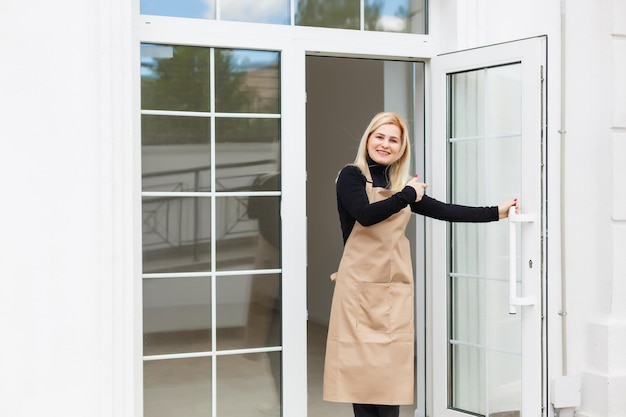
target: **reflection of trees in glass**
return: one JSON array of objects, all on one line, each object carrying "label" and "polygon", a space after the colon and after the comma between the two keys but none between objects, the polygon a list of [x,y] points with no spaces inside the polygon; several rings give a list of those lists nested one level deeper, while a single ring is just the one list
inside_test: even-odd
[{"label": "reflection of trees in glass", "polygon": [[176,145],[189,144],[208,144],[210,136],[210,119],[199,117],[186,117],[153,115],[142,115],[141,121],[142,125],[142,145],[154,145],[158,144],[167,145],[178,144]]},{"label": "reflection of trees in glass", "polygon": [[[278,52],[266,52],[269,59],[275,54],[275,60],[268,59],[268,63],[263,66],[254,65],[249,68],[245,68],[248,63],[244,62],[241,66],[235,63],[235,52],[242,52],[245,56],[245,51],[229,50],[215,50],[216,62],[216,111],[230,113],[279,113],[279,79]],[[277,141],[279,137],[274,124],[271,120],[251,118],[236,118],[232,119],[224,119],[216,124],[216,140],[222,142]]]},{"label": "reflection of trees in glass", "polygon": [[412,33],[411,23],[419,11],[410,11],[410,4],[419,9],[418,2],[407,0],[402,4],[398,4],[396,9],[392,15],[388,13],[384,16],[382,12],[385,0],[366,0],[365,5],[364,22],[365,30],[378,31]]},{"label": "reflection of trees in glass", "polygon": [[[210,68],[210,48],[179,46],[162,46],[171,49],[171,56],[166,58],[156,57],[142,61],[141,97],[143,110],[162,110],[206,112],[210,111]],[[237,64],[235,57],[236,50],[215,49],[214,57],[215,85],[215,111],[229,113],[279,113],[279,77],[278,52],[268,52],[269,62],[266,67],[243,68]],[[182,123],[187,117],[150,116],[150,123],[144,123],[142,127],[142,144],[170,143],[208,143],[210,138],[186,132],[190,127],[189,123]],[[254,119],[244,123],[232,123],[228,137],[233,138],[249,136],[250,123],[255,124]],[[276,135],[275,129],[267,127],[267,123],[259,122],[259,136]],[[193,116],[200,124],[195,131],[205,130],[208,134],[209,121],[205,121],[204,128],[197,116]]]},{"label": "reflection of trees in glass", "polygon": [[381,11],[384,0],[373,0],[364,2],[364,22],[365,30],[377,30],[377,23],[380,19],[381,15]]},{"label": "reflection of trees in glass", "polygon": [[272,143],[277,141],[280,133],[280,119],[244,118],[221,118],[216,121],[216,140],[220,142],[235,142],[239,143],[250,142],[257,142]]},{"label": "reflection of trees in glass", "polygon": [[[298,0],[296,18],[296,25],[332,28],[355,29],[360,29],[360,0]],[[365,0],[364,5],[364,30],[376,30],[410,32],[410,20],[418,13],[411,12],[408,6],[410,0],[405,5],[399,4],[393,15],[402,24],[397,24],[393,27],[383,27],[383,7],[386,0]]]},{"label": "reflection of trees in glass", "polygon": [[233,61],[233,50],[221,50],[217,49],[215,52],[216,66],[215,64],[216,82],[216,111],[223,112],[247,112],[251,111],[251,102],[254,100],[255,92],[246,88],[246,78],[247,72],[239,70]]},{"label": "reflection of trees in glass", "polygon": [[[154,110],[208,111],[210,102],[210,52],[209,48],[173,46],[173,56],[169,58],[156,58],[152,61],[141,64],[150,69],[151,75],[142,77],[142,108]],[[254,91],[245,91],[246,71],[238,71],[232,59],[233,51],[217,49],[215,53],[216,97],[216,105],[217,111],[231,112],[236,111],[250,111],[250,103],[254,100]]]},{"label": "reflection of trees in glass", "polygon": [[142,76],[142,109],[156,110],[207,111],[209,107],[210,86],[209,81],[210,57],[208,48],[172,46],[173,53],[171,58],[155,58],[148,62],[142,62],[143,67],[149,69],[149,76]]},{"label": "reflection of trees in glass", "polygon": [[[279,113],[279,53],[268,51],[226,50],[220,49],[215,51],[216,55],[216,112],[232,112]],[[263,62],[254,62],[258,60]]]},{"label": "reflection of trees in glass", "polygon": [[360,0],[299,0],[295,19],[297,25],[333,28],[356,29],[360,28]]}]

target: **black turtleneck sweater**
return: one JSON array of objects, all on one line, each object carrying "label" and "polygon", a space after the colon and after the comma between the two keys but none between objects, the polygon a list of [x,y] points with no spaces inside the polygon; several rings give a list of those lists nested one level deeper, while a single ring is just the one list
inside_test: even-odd
[{"label": "black turtleneck sweater", "polygon": [[[414,188],[407,186],[387,199],[370,204],[365,190],[366,178],[356,166],[346,166],[341,171],[338,177],[336,185],[338,208],[344,243],[345,243],[353,228],[356,221],[365,226],[373,225],[386,219],[409,205],[412,212],[440,220],[455,222],[487,222],[499,220],[498,206],[475,207],[444,203],[425,195],[419,202],[415,202],[416,192]],[[379,165],[370,161],[369,167],[374,187],[389,188],[389,183],[387,173],[388,166]]]}]

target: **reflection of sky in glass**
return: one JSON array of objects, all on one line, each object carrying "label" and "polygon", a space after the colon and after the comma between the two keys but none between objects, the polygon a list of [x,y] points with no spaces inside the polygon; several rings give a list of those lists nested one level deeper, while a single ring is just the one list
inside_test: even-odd
[{"label": "reflection of sky in glass", "polygon": [[405,32],[408,18],[407,14],[411,9],[411,3],[417,3],[413,0],[366,0],[364,1],[366,9],[369,5],[382,4],[381,11],[381,15],[376,28],[378,30],[394,32]]},{"label": "reflection of sky in glass", "polygon": [[224,20],[276,24],[290,24],[290,0],[222,0],[220,3],[220,19]]},{"label": "reflection of sky in glass", "polygon": [[215,19],[215,0],[141,0],[140,5],[140,13],[142,14],[166,16],[196,18]]},{"label": "reflection of sky in glass", "polygon": [[157,74],[152,70],[156,67],[158,59],[169,59],[173,57],[174,47],[167,45],[141,44],[141,77],[156,78]]},{"label": "reflection of sky in glass", "polygon": [[271,51],[245,50],[233,50],[233,63],[236,67],[233,71],[245,71],[277,64],[279,59],[279,53]]},{"label": "reflection of sky in glass", "polygon": [[[291,0],[140,0],[141,14],[180,17],[208,19],[216,19],[217,2],[219,2],[220,14],[220,20],[253,22],[286,25],[291,23],[290,8]],[[420,30],[420,28],[411,28],[411,13],[425,14],[424,8],[426,0],[362,0],[367,14],[367,8],[380,5],[381,13],[375,28],[369,28],[365,30],[375,30],[393,32],[405,32],[413,30]],[[326,1],[330,2],[335,0],[306,0],[310,1]]]},{"label": "reflection of sky in glass", "polygon": [[[269,66],[277,65],[280,58],[279,52],[271,51],[249,50],[230,50],[232,59],[233,72],[241,72]],[[170,45],[141,44],[141,77],[154,78],[157,76],[152,69],[157,65],[157,61],[161,59],[169,59],[173,57],[174,47]]]},{"label": "reflection of sky in glass", "polygon": [[[220,5],[220,19],[225,20],[277,24],[290,24],[290,0],[221,0]],[[216,0],[141,0],[140,6],[141,14],[193,18],[216,19]]]},{"label": "reflection of sky in glass", "polygon": [[[385,0],[381,2],[382,4],[382,14],[385,16],[394,16],[398,9],[401,7],[408,11],[412,2],[411,0]],[[376,2],[373,0],[364,0],[366,5]]]}]

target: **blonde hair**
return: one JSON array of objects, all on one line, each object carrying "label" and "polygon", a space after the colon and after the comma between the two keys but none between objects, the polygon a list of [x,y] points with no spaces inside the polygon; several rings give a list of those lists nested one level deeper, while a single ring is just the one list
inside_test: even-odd
[{"label": "blonde hair", "polygon": [[400,129],[401,135],[400,134],[401,146],[398,159],[391,164],[389,168],[390,191],[399,192],[406,184],[409,179],[410,157],[410,144],[407,126],[404,120],[398,114],[390,112],[382,112],[375,115],[370,122],[362,136],[353,165],[359,168],[364,175],[368,170],[368,163],[367,159],[368,155],[367,145],[370,135],[381,126],[387,124],[391,124],[396,126]]}]

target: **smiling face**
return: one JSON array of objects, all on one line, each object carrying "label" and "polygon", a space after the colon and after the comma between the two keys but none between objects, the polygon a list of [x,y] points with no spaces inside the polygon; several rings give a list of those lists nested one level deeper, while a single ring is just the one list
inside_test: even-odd
[{"label": "smiling face", "polygon": [[368,139],[367,146],[368,154],[373,161],[382,165],[390,165],[396,161],[401,156],[400,151],[402,147],[401,138],[401,131],[399,127],[393,124],[383,124],[371,133]]}]

